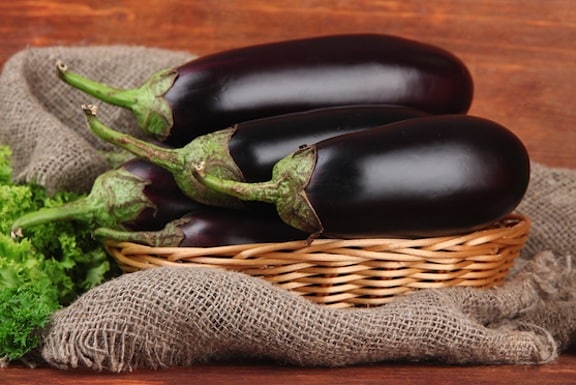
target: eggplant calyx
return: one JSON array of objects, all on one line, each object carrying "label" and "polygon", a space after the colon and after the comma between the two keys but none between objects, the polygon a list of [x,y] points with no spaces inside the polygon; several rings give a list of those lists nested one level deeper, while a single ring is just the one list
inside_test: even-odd
[{"label": "eggplant calyx", "polygon": [[164,141],[170,134],[171,129],[174,124],[172,110],[169,104],[162,96],[173,86],[178,74],[174,68],[154,73],[139,89],[140,93],[136,102],[132,110],[139,125],[145,132],[160,141]]},{"label": "eggplant calyx", "polygon": [[175,179],[179,184],[183,192],[201,203],[222,207],[237,208],[242,208],[243,204],[238,200],[227,194],[223,194],[206,186],[195,177],[195,172],[194,167],[188,166],[203,163],[204,172],[219,178],[242,182],[245,180],[242,172],[236,164],[229,151],[229,142],[235,131],[235,127],[231,127],[201,136],[196,138],[183,148],[174,150],[178,152],[181,156],[183,166],[178,173],[174,175]]},{"label": "eggplant calyx", "polygon": [[276,202],[276,208],[281,219],[291,226],[312,234],[316,237],[323,232],[323,226],[307,196],[305,191],[315,167],[317,158],[315,146],[305,146],[296,152],[282,159],[274,166],[273,170],[272,179],[281,181],[279,187],[282,198]]},{"label": "eggplant calyx", "polygon": [[313,145],[302,149],[282,159],[274,167],[271,181],[256,183],[246,183],[223,179],[217,177],[206,172],[206,163],[197,164],[194,168],[194,176],[209,188],[245,201],[258,201],[275,204],[279,216],[284,222],[293,227],[312,234],[319,234],[323,232],[322,224],[306,195],[305,189],[316,164],[316,149]]},{"label": "eggplant calyx", "polygon": [[106,211],[96,213],[96,224],[100,227],[122,228],[122,223],[133,221],[146,209],[151,208],[156,210],[156,205],[146,196],[145,189],[150,182],[135,175],[126,170],[121,168],[107,172],[96,180],[90,194],[94,196],[94,199],[105,203]]},{"label": "eggplant calyx", "polygon": [[59,60],[56,65],[59,78],[69,85],[106,103],[128,109],[132,111],[140,127],[148,134],[160,140],[165,140],[169,135],[174,122],[171,107],[163,96],[173,85],[178,75],[177,69],[168,69],[154,73],[141,87],[130,89],[116,89],[89,79],[70,71],[65,63]]}]

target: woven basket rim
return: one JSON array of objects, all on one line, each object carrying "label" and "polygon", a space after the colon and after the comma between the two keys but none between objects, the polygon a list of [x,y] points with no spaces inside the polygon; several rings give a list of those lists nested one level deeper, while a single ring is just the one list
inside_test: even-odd
[{"label": "woven basket rim", "polygon": [[129,272],[163,266],[221,268],[237,271],[263,278],[274,284],[317,303],[333,307],[348,307],[381,305],[390,301],[396,296],[420,289],[456,286],[489,287],[497,285],[504,281],[527,239],[530,227],[530,219],[520,214],[510,214],[488,228],[464,234],[428,238],[320,239],[272,243],[264,243],[211,247],[154,247],[129,242],[103,241],[107,250],[125,272]]}]

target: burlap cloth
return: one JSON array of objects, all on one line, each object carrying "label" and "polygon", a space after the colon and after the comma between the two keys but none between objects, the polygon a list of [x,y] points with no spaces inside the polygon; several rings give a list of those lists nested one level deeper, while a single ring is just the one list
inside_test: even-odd
[{"label": "burlap cloth", "polygon": [[[365,309],[332,309],[308,302],[260,279],[229,271],[193,268],[185,269],[161,268],[125,275],[89,291],[70,306],[56,313],[45,333],[42,355],[48,363],[63,368],[84,366],[99,370],[123,371],[143,367],[160,368],[235,357],[264,357],[284,363],[307,366],[337,366],[388,360],[435,361],[458,364],[493,364],[502,363],[533,364],[549,362],[576,340],[576,287],[570,254],[575,246],[576,206],[576,170],[555,169],[534,162],[529,190],[518,210],[532,219],[531,235],[511,278],[500,288],[488,289],[454,288],[419,291],[380,307]],[[14,171],[16,181],[40,183],[50,191],[65,189],[87,192],[95,177],[110,167],[106,159],[114,149],[98,140],[87,129],[80,105],[94,100],[62,83],[56,76],[55,65],[57,59],[63,59],[71,69],[95,80],[120,87],[137,87],[154,71],[183,62],[193,57],[188,53],[137,47],[106,46],[102,47],[57,47],[26,49],[7,60],[0,78],[0,143],[11,145],[14,152]],[[142,135],[130,113],[122,109],[98,103],[101,107],[100,117],[115,128],[138,136]]]},{"label": "burlap cloth", "polygon": [[[72,70],[104,83],[124,87],[137,87],[155,71],[180,64],[192,58],[191,54],[150,48],[117,46],[113,47],[55,47],[30,49],[19,52],[7,61],[0,76],[0,114],[2,118],[0,132],[0,142],[10,145],[14,154],[13,165],[15,180],[19,182],[36,182],[46,187],[49,192],[64,189],[80,192],[88,192],[95,177],[107,169],[109,165],[103,153],[116,151],[113,146],[97,139],[87,127],[81,105],[98,101],[65,84],[57,77],[56,66],[57,59],[63,59]],[[136,121],[128,110],[99,103],[100,115],[112,127],[142,138],[142,132],[137,127]]]}]

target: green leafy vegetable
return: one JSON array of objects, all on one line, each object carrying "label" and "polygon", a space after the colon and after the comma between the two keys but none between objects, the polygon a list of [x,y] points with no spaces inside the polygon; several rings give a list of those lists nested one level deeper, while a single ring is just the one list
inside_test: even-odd
[{"label": "green leafy vegetable", "polygon": [[27,231],[27,237],[15,241],[10,235],[10,229],[14,220],[25,213],[45,207],[54,207],[79,198],[78,194],[62,192],[50,197],[42,187],[32,184],[16,185],[11,182],[10,151],[7,146],[0,146],[0,358],[5,362],[20,358],[35,349],[41,341],[40,331],[47,323],[52,313],[71,302],[80,294],[116,274],[102,245],[92,238],[90,229],[81,223],[59,222],[36,226]]}]

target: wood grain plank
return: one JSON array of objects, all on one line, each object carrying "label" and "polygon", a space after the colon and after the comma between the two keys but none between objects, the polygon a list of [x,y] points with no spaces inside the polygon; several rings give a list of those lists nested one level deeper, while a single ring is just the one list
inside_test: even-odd
[{"label": "wood grain plank", "polygon": [[394,1],[321,1],[303,0],[281,1],[188,1],[142,0],[98,1],[23,0],[0,3],[0,32],[4,38],[0,48],[0,64],[18,51],[28,46],[125,44],[154,46],[193,52],[201,55],[244,45],[323,34],[366,32],[389,33],[425,41],[451,50],[463,59],[471,69],[476,85],[475,100],[470,113],[498,121],[516,132],[526,144],[533,159],[553,166],[576,167],[576,110],[567,103],[573,96],[576,63],[576,3],[570,0],[551,0],[543,4],[540,0],[512,1],[461,1],[445,0],[426,2],[416,0]]},{"label": "wood grain plank", "polygon": [[188,367],[163,369],[158,371],[140,370],[130,373],[100,373],[82,369],[65,371],[49,368],[30,369],[24,368],[11,368],[1,371],[2,384],[9,385],[69,385],[132,384],[145,385],[204,384],[217,385],[221,384],[248,385],[260,384],[273,385],[291,385],[295,384],[318,385],[322,384],[339,385],[461,385],[465,384],[484,385],[509,385],[513,384],[532,385],[567,385],[576,383],[576,355],[564,355],[555,363],[538,366],[461,366],[398,364],[389,363],[338,368],[298,368],[258,362],[209,364]]}]

